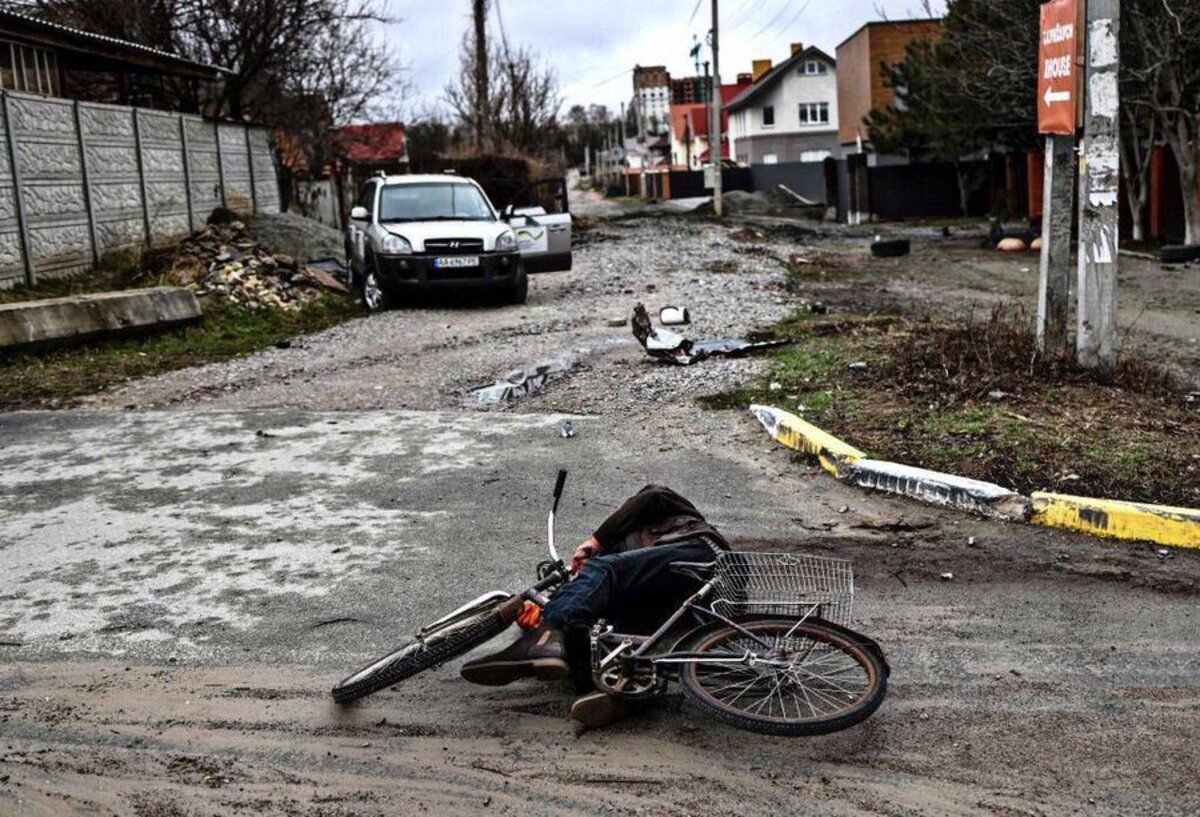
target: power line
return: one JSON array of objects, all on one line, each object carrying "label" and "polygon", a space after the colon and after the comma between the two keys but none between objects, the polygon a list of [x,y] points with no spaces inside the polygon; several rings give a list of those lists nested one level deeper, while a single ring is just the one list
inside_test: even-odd
[{"label": "power line", "polygon": [[620,72],[612,76],[598,82],[593,85],[576,92],[578,93],[586,93],[623,77],[626,75],[631,73],[633,69],[625,69]]},{"label": "power line", "polygon": [[690,28],[696,17],[700,7],[703,0],[697,0],[694,6],[685,28]]},{"label": "power line", "polygon": [[780,28],[785,30],[795,23],[807,9],[811,2],[811,0],[805,0],[801,7],[793,17],[788,20],[789,21]]}]

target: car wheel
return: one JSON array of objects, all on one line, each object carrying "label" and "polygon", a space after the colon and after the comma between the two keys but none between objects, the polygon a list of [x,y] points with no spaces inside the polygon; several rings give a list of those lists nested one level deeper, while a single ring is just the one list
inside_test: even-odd
[{"label": "car wheel", "polygon": [[386,311],[392,307],[392,301],[382,284],[379,278],[375,263],[373,258],[368,258],[362,282],[362,298],[365,309],[371,313]]},{"label": "car wheel", "polygon": [[528,276],[523,270],[519,272],[517,282],[509,289],[504,293],[504,302],[511,305],[522,305],[526,303],[528,291]]}]

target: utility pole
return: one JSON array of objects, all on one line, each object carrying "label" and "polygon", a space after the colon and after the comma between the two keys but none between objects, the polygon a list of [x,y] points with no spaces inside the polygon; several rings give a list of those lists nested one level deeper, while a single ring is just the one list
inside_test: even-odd
[{"label": "utility pole", "polygon": [[[708,128],[709,138],[711,144],[712,126],[712,87],[710,69],[710,63],[706,60],[703,64],[703,84],[702,89],[705,106],[705,115]],[[710,160],[711,158],[711,147],[710,149]],[[699,161],[699,155],[696,160]]]},{"label": "utility pole", "polygon": [[719,57],[719,0],[712,0],[712,101],[713,121],[710,130],[710,154],[715,168],[713,202],[714,214],[718,217],[723,216],[721,107]]},{"label": "utility pole", "polygon": [[[620,132],[620,140],[621,154],[622,160],[625,156],[625,149],[627,136],[626,129],[625,103],[621,101],[620,106],[621,119],[619,124]],[[625,194],[628,198],[630,194],[629,167],[621,167],[621,174],[623,177]]]},{"label": "utility pole", "polygon": [[1046,138],[1043,196],[1043,218],[1037,322],[1037,345],[1040,352],[1049,350],[1054,357],[1067,349],[1068,334],[1072,213],[1075,184],[1075,136],[1049,134]]},{"label": "utility pole", "polygon": [[486,33],[487,0],[473,0],[475,64],[475,98],[474,102],[475,126],[475,152],[477,156],[483,153],[484,145],[484,133],[488,95],[488,75]]},{"label": "utility pole", "polygon": [[1087,4],[1085,122],[1080,178],[1080,239],[1078,253],[1077,358],[1080,365],[1110,375],[1116,368],[1116,300],[1119,227],[1118,194],[1120,171],[1118,136],[1119,84],[1119,22],[1120,0],[1090,0]]}]

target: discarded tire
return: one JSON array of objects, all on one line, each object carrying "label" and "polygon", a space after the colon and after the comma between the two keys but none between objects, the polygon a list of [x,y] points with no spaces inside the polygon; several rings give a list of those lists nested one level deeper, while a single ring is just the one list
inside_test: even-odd
[{"label": "discarded tire", "polygon": [[880,239],[873,242],[871,246],[871,250],[873,255],[878,258],[899,257],[908,255],[911,250],[911,244],[909,239],[898,239],[884,240]]},{"label": "discarded tire", "polygon": [[1173,246],[1164,246],[1160,251],[1160,262],[1168,264],[1188,263],[1195,261],[1200,261],[1200,245],[1175,245]]}]

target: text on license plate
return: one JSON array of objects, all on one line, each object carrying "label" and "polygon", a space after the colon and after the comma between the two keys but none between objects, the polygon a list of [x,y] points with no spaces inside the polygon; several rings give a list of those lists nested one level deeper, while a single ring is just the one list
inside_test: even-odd
[{"label": "text on license plate", "polygon": [[474,267],[479,265],[479,256],[453,256],[451,257],[441,257],[435,258],[434,263],[435,268],[453,268]]}]

